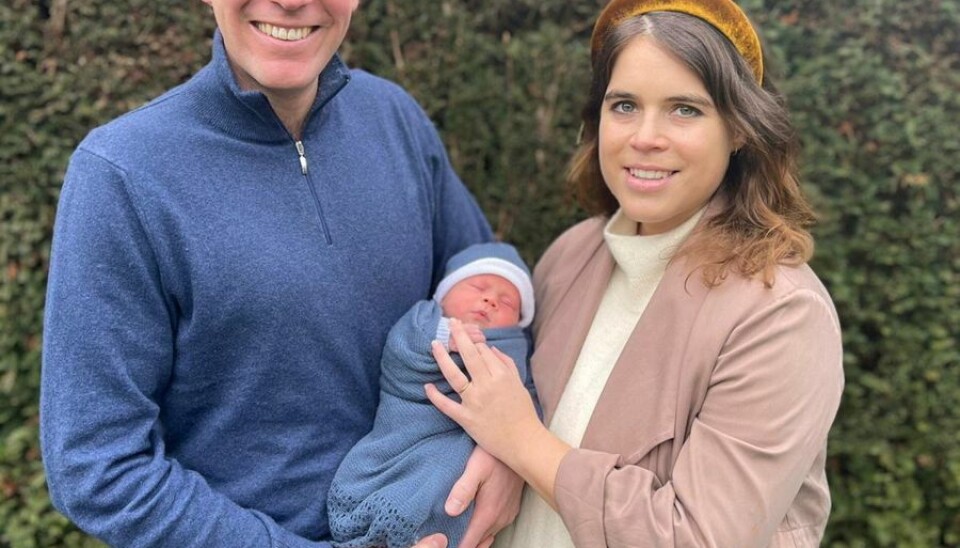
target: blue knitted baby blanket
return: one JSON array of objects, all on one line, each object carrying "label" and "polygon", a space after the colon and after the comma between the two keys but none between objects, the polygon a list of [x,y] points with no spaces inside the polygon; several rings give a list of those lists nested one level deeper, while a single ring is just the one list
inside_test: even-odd
[{"label": "blue knitted baby blanket", "polygon": [[[395,324],[388,335],[381,362],[380,399],[373,429],[348,452],[335,475],[328,497],[329,522],[335,546],[342,548],[376,547],[409,548],[421,537],[438,532],[446,533],[450,547],[458,546],[472,512],[472,507],[458,517],[448,516],[442,508],[452,486],[461,473],[475,445],[471,438],[454,422],[439,411],[425,398],[424,383],[434,383],[440,390],[456,399],[456,394],[444,380],[431,353],[431,341],[436,338],[441,315],[440,306],[434,301],[420,301]],[[522,328],[511,327],[485,330],[488,345],[498,348],[514,360],[526,385],[528,380],[528,343]]]}]

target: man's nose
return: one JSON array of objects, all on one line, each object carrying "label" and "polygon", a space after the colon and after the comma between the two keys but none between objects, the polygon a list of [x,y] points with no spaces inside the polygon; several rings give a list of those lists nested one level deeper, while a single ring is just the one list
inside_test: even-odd
[{"label": "man's nose", "polygon": [[311,0],[274,0],[274,3],[278,5],[287,11],[294,11],[299,9],[310,3]]}]

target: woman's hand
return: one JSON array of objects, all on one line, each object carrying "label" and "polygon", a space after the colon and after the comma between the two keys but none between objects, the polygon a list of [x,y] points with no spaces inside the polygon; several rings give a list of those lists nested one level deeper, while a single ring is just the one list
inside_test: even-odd
[{"label": "woman's hand", "polygon": [[433,353],[446,380],[460,395],[462,402],[458,403],[444,395],[431,384],[425,386],[427,396],[438,409],[460,425],[478,444],[521,476],[549,504],[555,507],[554,490],[555,479],[560,463],[571,447],[552,434],[540,423],[531,398],[523,384],[513,361],[497,349],[471,342],[461,323],[455,320],[450,320],[451,338],[455,338],[469,377],[461,371],[441,344],[434,342]]},{"label": "woman's hand", "polygon": [[440,343],[434,342],[432,351],[441,371],[450,386],[460,394],[461,403],[457,403],[441,393],[431,384],[425,387],[427,396],[438,409],[460,425],[481,446],[500,460],[510,465],[510,461],[506,458],[520,447],[530,442],[535,433],[545,430],[539,420],[531,398],[521,380],[514,362],[502,352],[483,343],[473,343],[460,320],[450,319],[451,340],[455,341],[470,378],[463,373]]}]

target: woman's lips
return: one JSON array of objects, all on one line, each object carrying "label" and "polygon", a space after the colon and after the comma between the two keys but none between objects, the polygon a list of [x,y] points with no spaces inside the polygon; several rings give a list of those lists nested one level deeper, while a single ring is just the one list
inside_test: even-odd
[{"label": "woman's lips", "polygon": [[654,192],[663,189],[671,183],[677,171],[673,171],[660,169],[638,168],[625,168],[627,179],[627,186],[632,189],[643,192]]}]

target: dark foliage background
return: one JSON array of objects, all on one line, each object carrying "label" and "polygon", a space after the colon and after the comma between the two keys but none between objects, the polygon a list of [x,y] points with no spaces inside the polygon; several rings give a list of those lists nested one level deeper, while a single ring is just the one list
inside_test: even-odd
[{"label": "dark foliage background", "polygon": [[[804,145],[803,174],[806,188],[822,215],[814,266],[831,290],[844,323],[847,390],[831,439],[829,471],[835,504],[825,546],[960,546],[960,204],[958,200],[960,137],[960,0],[745,0],[741,3],[761,28],[781,86],[788,96]],[[0,6],[0,382],[0,547],[96,546],[52,509],[47,496],[37,438],[41,324],[52,222],[63,173],[71,150],[89,129],[140,104],[186,78],[208,59],[213,18],[198,0],[8,0]],[[583,215],[565,190],[562,174],[576,137],[579,111],[588,75],[587,39],[601,0],[364,0],[343,53],[351,63],[400,82],[419,99],[442,133],[456,167],[480,201],[499,235],[519,245],[532,262],[558,233]]]}]

